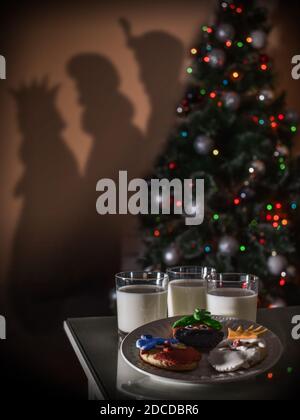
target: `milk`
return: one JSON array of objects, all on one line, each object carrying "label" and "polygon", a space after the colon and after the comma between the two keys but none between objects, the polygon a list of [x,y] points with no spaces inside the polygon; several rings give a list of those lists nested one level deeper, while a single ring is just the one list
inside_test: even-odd
[{"label": "milk", "polygon": [[245,289],[231,288],[220,288],[208,292],[207,297],[207,310],[214,315],[219,315],[237,318],[251,321],[256,322],[257,312],[257,302],[258,298],[257,294],[253,291]]},{"label": "milk", "polygon": [[128,333],[141,326],[147,323],[167,317],[167,290],[161,287],[150,285],[131,285],[122,287],[117,290],[117,303],[118,325],[120,331],[124,333]]},{"label": "milk", "polygon": [[169,283],[168,298],[168,317],[193,314],[196,308],[206,309],[206,291],[205,282],[201,280],[196,279],[186,280],[178,280],[174,280]]}]

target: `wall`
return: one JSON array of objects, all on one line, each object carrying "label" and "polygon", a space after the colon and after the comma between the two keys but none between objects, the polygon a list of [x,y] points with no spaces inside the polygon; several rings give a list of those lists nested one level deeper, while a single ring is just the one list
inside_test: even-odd
[{"label": "wall", "polygon": [[[101,305],[101,281],[108,290],[113,285],[113,273],[121,267],[120,240],[126,220],[106,218],[103,223],[93,216],[96,197],[94,189],[96,179],[104,176],[115,177],[118,169],[133,168],[132,175],[142,175],[150,169],[166,138],[172,124],[174,107],[183,87],[189,48],[202,23],[211,21],[214,2],[203,0],[160,0],[113,0],[52,4],[17,6],[13,4],[1,16],[2,39],[0,52],[8,58],[7,81],[0,83],[1,124],[0,135],[1,206],[0,211],[0,282],[2,286],[1,298],[9,296],[4,307],[14,320],[10,327],[24,350],[22,358],[15,347],[8,350],[19,360],[26,356],[28,366],[34,365],[37,372],[46,370],[54,381],[68,353],[61,337],[56,349],[63,354],[61,365],[36,354],[29,333],[36,337],[35,347],[57,338],[51,328],[67,314],[99,314]],[[297,9],[289,8],[282,2],[281,8],[273,10],[276,28],[272,34],[269,47],[279,74],[278,90],[287,89],[289,105],[300,111],[296,82],[292,81],[290,75],[290,58],[300,51],[299,39],[297,35]],[[103,279],[95,278],[94,272],[102,266]],[[32,311],[28,310],[32,303],[43,302]],[[45,319],[49,330],[41,337]],[[71,379],[64,378],[61,385],[68,386]],[[101,229],[102,237],[95,235],[95,229]],[[79,242],[83,245],[79,251],[73,244]],[[79,372],[73,366],[74,378]]]}]

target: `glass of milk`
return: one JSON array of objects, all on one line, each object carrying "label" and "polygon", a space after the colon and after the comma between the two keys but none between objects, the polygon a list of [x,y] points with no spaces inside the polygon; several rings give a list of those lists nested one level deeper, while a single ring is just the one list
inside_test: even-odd
[{"label": "glass of milk", "polygon": [[188,315],[194,314],[195,308],[206,309],[206,279],[213,278],[216,274],[216,270],[212,268],[195,266],[183,266],[171,268],[167,272],[169,276],[168,297],[168,317]]},{"label": "glass of milk", "polygon": [[168,278],[167,274],[160,272],[124,272],[116,275],[116,285],[117,307],[118,325],[119,331],[122,335],[130,333],[135,329],[143,325],[156,320],[162,319],[167,317],[167,296]]},{"label": "glass of milk", "polygon": [[218,315],[236,318],[256,322],[257,314],[258,291],[259,287],[259,280],[256,276],[248,274],[233,274],[228,273],[224,274],[217,274],[216,278],[207,279],[207,310],[214,315]]}]

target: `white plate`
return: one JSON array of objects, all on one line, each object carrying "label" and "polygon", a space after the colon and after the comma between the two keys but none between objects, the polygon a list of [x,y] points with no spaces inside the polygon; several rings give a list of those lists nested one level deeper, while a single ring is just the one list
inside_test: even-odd
[{"label": "white plate", "polygon": [[[203,353],[202,358],[197,369],[190,372],[176,372],[160,369],[143,362],[140,358],[139,351],[136,347],[136,341],[143,335],[148,334],[153,336],[166,338],[171,337],[172,332],[171,325],[181,317],[174,317],[152,322],[136,329],[125,338],[121,346],[121,353],[126,362],[132,367],[138,371],[158,380],[170,382],[192,384],[213,384],[239,381],[249,379],[268,371],[278,362],[282,355],[283,351],[283,347],[278,337],[269,330],[262,337],[267,343],[268,354],[265,360],[258,365],[246,370],[242,370],[231,373],[218,373],[212,368],[207,359],[208,354]],[[240,325],[245,329],[252,325],[261,326],[252,322],[218,316],[213,317],[223,324],[223,331],[227,338],[228,328],[235,329]]]}]

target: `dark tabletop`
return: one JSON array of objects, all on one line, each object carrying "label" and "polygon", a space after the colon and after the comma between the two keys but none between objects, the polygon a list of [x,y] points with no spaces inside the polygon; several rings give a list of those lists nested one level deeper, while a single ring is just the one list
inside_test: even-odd
[{"label": "dark tabletop", "polygon": [[117,329],[117,319],[113,317],[70,319],[65,322],[65,329],[73,347],[88,378],[100,395],[107,399],[174,399],[258,399],[286,399],[294,395],[300,384],[300,340],[296,341],[292,337],[292,320],[295,315],[300,315],[300,307],[292,307],[288,308],[268,309],[258,310],[258,323],[266,327],[278,335],[284,347],[284,353],[280,361],[271,371],[252,380],[233,384],[214,385],[182,386],[156,381],[130,368],[123,360],[118,350],[119,346],[119,339]]}]

